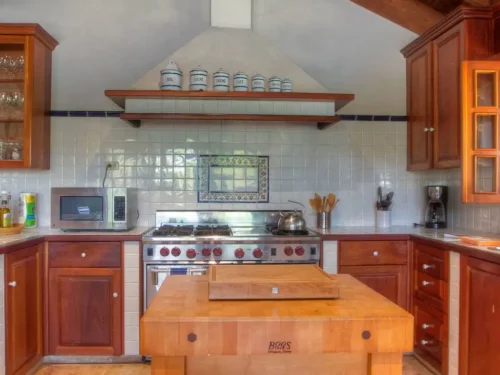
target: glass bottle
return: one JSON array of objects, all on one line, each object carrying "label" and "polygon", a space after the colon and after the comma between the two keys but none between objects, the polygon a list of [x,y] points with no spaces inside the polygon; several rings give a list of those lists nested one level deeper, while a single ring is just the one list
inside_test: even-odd
[{"label": "glass bottle", "polygon": [[7,195],[2,195],[1,208],[0,207],[1,217],[1,227],[4,228],[11,228],[12,226],[12,216],[11,211],[9,207],[9,203],[7,197]]}]

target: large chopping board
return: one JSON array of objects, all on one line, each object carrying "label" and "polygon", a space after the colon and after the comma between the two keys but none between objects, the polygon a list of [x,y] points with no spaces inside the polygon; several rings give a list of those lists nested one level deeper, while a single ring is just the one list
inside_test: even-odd
[{"label": "large chopping board", "polygon": [[322,269],[315,265],[211,265],[209,272],[209,300],[272,300],[295,299],[334,299],[339,297],[339,289],[336,281],[328,276]]}]

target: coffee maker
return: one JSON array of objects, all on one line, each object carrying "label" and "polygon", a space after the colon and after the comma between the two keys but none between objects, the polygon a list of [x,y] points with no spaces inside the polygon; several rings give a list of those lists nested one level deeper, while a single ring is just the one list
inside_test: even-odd
[{"label": "coffee maker", "polygon": [[448,190],[448,186],[427,186],[426,189],[427,205],[425,213],[425,228],[442,229],[447,228],[447,212]]}]

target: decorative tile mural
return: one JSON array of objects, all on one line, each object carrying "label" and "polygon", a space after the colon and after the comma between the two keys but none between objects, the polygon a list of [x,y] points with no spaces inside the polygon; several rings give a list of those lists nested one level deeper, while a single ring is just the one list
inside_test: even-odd
[{"label": "decorative tile mural", "polygon": [[222,203],[269,203],[269,156],[245,156],[223,155],[200,155],[199,160],[199,179],[198,202],[203,203],[217,202]]}]

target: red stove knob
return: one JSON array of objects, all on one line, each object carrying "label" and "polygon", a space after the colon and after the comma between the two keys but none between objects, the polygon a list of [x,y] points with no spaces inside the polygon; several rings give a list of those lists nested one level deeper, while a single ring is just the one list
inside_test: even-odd
[{"label": "red stove knob", "polygon": [[301,246],[297,247],[296,246],[295,251],[296,255],[301,256],[303,256],[305,252],[304,248]]},{"label": "red stove knob", "polygon": [[160,255],[164,257],[168,256],[170,253],[169,249],[165,247],[162,247],[160,250]]},{"label": "red stove knob", "polygon": [[236,248],[234,255],[235,253],[236,258],[239,258],[240,259],[244,257],[245,253],[243,249],[239,248],[237,250]]},{"label": "red stove knob", "polygon": [[202,251],[202,255],[206,257],[210,256],[211,254],[211,249],[209,248],[203,248]]},{"label": "red stove knob", "polygon": [[253,256],[256,258],[261,258],[263,255],[263,253],[261,249],[259,248],[257,248],[253,250]]},{"label": "red stove knob", "polygon": [[188,249],[186,253],[186,256],[191,259],[195,258],[196,256],[196,251],[193,249]]},{"label": "red stove knob", "polygon": [[221,256],[222,254],[222,248],[218,247],[217,247],[213,249],[213,252],[214,256]]},{"label": "red stove knob", "polygon": [[171,250],[171,254],[176,257],[177,257],[181,254],[181,250],[178,248],[176,247]]},{"label": "red stove knob", "polygon": [[288,256],[289,256],[293,255],[294,251],[294,249],[292,247],[288,246],[286,248],[285,246],[284,253]]}]

